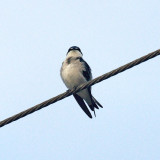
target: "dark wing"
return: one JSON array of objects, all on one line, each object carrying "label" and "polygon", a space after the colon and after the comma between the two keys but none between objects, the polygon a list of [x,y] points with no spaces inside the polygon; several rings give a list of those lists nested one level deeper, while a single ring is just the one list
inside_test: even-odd
[{"label": "dark wing", "polygon": [[[83,64],[83,68],[82,73],[86,80],[89,81],[92,79],[92,75],[90,66],[88,65],[86,61],[84,61],[82,57],[81,57],[76,58],[80,60],[79,61]],[[95,112],[94,108],[99,109],[98,106],[101,107],[103,106],[92,96],[91,91],[91,87],[88,87],[87,89],[92,102],[91,106],[90,104],[89,106],[92,111],[94,111],[94,115],[95,113]],[[83,102],[85,106],[86,106],[83,100],[82,98],[77,95]],[[88,108],[86,107],[87,109],[88,111]],[[79,103],[78,100],[77,102]],[[80,103],[79,105],[81,106]],[[81,108],[83,109],[82,106]],[[86,112],[85,113],[88,115]]]},{"label": "dark wing", "polygon": [[83,60],[83,63],[85,67],[84,66],[85,70],[83,70],[83,75],[86,79],[88,81],[92,79],[92,75],[90,66],[87,64],[88,63]]},{"label": "dark wing", "polygon": [[86,105],[81,97],[76,94],[73,94],[73,95],[77,102],[85,113],[91,118],[92,118],[92,116]]},{"label": "dark wing", "polygon": [[[91,80],[92,79],[92,75],[90,66],[88,65],[86,61],[85,61],[81,58],[80,57],[80,62],[83,63],[84,67],[84,70],[82,71],[83,75],[87,81]],[[96,108],[99,109],[95,102],[94,101],[92,97],[91,91],[91,87],[88,87],[87,89],[89,93],[89,95],[92,101],[92,105],[89,105],[90,108],[93,112],[95,107]]]},{"label": "dark wing", "polygon": [[91,69],[89,65],[88,65],[86,61],[84,61],[82,57],[78,57],[79,61],[83,64],[83,69],[82,73],[86,80],[88,81],[92,79]]}]

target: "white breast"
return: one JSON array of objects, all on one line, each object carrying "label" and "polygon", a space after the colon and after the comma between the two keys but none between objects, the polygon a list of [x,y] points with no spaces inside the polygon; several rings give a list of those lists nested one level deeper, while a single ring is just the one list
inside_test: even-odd
[{"label": "white breast", "polygon": [[65,61],[62,66],[61,72],[61,76],[63,81],[67,87],[68,88],[70,89],[79,85],[87,81],[86,80],[83,76],[82,73],[82,67],[80,62],[67,64]]}]

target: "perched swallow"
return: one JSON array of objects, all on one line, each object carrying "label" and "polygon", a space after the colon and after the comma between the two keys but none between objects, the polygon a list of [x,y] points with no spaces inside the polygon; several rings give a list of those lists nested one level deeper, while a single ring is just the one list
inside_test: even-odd
[{"label": "perched swallow", "polygon": [[[60,70],[61,77],[64,83],[68,89],[71,89],[80,85],[86,82],[91,80],[92,78],[91,68],[89,66],[83,59],[82,57],[83,55],[79,47],[75,46],[73,46],[69,48],[66,58],[62,64],[61,71]],[[89,87],[75,94],[73,94],[73,95],[77,102],[85,113],[91,118],[92,118],[92,116],[90,112],[85,103],[85,102],[86,102],[91,110],[92,111],[93,111],[95,115],[95,108],[99,110],[98,106],[102,108],[103,108],[101,104],[92,96],[91,91],[91,87]],[[85,101],[84,103],[84,99]]]}]

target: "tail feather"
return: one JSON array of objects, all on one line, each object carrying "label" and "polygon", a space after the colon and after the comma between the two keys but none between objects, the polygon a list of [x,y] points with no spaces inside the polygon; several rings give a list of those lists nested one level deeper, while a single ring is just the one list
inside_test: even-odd
[{"label": "tail feather", "polygon": [[99,107],[103,108],[103,107],[92,95],[92,97],[94,101]]},{"label": "tail feather", "polygon": [[94,114],[96,118],[95,108],[98,109],[100,108],[97,106],[101,106],[99,107],[103,108],[101,104],[92,96],[92,104],[90,105],[89,106],[92,111],[94,111]]},{"label": "tail feather", "polygon": [[94,111],[94,107],[93,104],[89,105],[88,103],[89,108],[93,111]]},{"label": "tail feather", "polygon": [[88,106],[91,108],[93,108],[93,110],[91,110],[95,113],[94,114],[96,118],[95,107],[96,103],[95,105],[92,104]]},{"label": "tail feather", "polygon": [[92,118],[92,116],[86,105],[81,97],[76,94],[73,94],[73,95],[77,102],[85,113],[89,116],[88,117]]}]

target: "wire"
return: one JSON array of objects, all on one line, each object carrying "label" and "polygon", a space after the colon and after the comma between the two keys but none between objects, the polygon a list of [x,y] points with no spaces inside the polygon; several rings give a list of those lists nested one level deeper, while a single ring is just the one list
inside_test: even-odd
[{"label": "wire", "polygon": [[52,104],[69,96],[86,88],[100,82],[118,74],[139,64],[157,56],[160,55],[160,49],[159,49],[135,60],[120,67],[98,77],[92,80],[77,87],[67,91],[57,96],[45,101],[30,108],[19,113],[8,118],[3,120],[4,121],[0,121],[0,127],[2,127],[10,123],[28,115],[43,108],[48,106],[48,105]]}]

